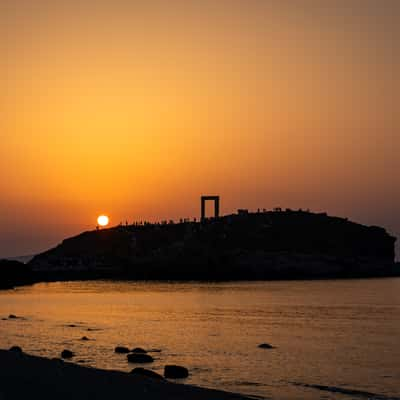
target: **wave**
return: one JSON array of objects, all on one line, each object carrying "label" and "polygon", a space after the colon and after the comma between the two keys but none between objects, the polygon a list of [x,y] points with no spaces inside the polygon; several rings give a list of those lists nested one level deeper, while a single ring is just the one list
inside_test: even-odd
[{"label": "wave", "polygon": [[314,384],[310,384],[294,382],[290,382],[291,384],[308,388],[311,388],[323,391],[327,391],[333,393],[339,393],[345,395],[354,396],[374,400],[400,400],[400,397],[394,397],[381,394],[373,393],[365,391],[353,389],[349,389],[340,387],[333,386],[329,386]]}]

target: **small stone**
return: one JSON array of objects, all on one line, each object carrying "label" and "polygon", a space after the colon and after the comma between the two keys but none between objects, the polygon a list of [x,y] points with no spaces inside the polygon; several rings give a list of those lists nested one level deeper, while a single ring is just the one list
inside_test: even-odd
[{"label": "small stone", "polygon": [[70,358],[74,357],[74,353],[72,351],[68,350],[63,350],[61,354],[61,358],[64,359],[70,359]]},{"label": "small stone", "polygon": [[155,379],[163,380],[164,378],[159,374],[151,370],[146,369],[139,367],[135,368],[129,373],[145,376],[148,377]]},{"label": "small stone", "polygon": [[115,353],[121,354],[125,354],[130,352],[130,350],[126,347],[122,346],[118,346],[116,347],[115,348]]},{"label": "small stone", "polygon": [[90,339],[86,336],[84,336],[80,339],[83,341],[89,341]]},{"label": "small stone", "polygon": [[133,348],[135,349],[131,350],[132,353],[136,353],[145,354],[148,352],[142,348],[136,347],[138,348]]},{"label": "small stone", "polygon": [[11,352],[12,352],[20,354],[23,352],[21,347],[17,346],[13,346],[8,350]]},{"label": "small stone", "polygon": [[17,315],[11,314],[8,316],[8,319],[16,319],[19,317],[15,316]]},{"label": "small stone", "polygon": [[271,345],[267,343],[262,343],[264,344],[260,344],[258,347],[262,349],[271,349],[275,348]]},{"label": "small stone", "polygon": [[153,357],[147,354],[137,353],[131,353],[127,355],[128,362],[133,363],[151,363],[154,361]]},{"label": "small stone", "polygon": [[164,374],[165,378],[178,379],[186,378],[190,375],[188,369],[182,366],[172,365],[166,365],[164,369]]}]

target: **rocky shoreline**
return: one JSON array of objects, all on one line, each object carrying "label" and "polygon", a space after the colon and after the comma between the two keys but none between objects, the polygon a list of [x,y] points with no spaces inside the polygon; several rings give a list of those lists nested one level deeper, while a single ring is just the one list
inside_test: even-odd
[{"label": "rocky shoreline", "polygon": [[[73,271],[34,272],[28,268],[23,264],[16,268],[24,272],[11,275],[0,270],[0,290],[9,290],[17,287],[31,285],[38,283],[49,282],[88,281],[100,280],[121,281],[127,280],[136,281],[144,281],[148,280],[178,282],[190,281],[207,282],[252,281],[275,280],[314,280],[376,278],[400,277],[400,263],[393,263],[382,268],[375,266],[367,272],[361,268],[358,271],[354,269],[348,271],[339,265],[340,270],[323,271],[321,272],[315,271],[314,274],[307,273],[298,266],[294,265],[289,272],[283,271],[276,273],[270,273],[267,277],[263,276],[254,276],[243,274],[229,278],[220,276],[201,276],[189,278],[172,277],[164,276],[154,277],[146,276],[134,276],[127,274],[103,272]],[[316,260],[314,265],[322,265],[322,260]],[[0,266],[4,261],[0,260]]]},{"label": "rocky shoreline", "polygon": [[0,289],[11,289],[17,286],[29,285],[35,283],[39,281],[29,266],[18,261],[6,260],[0,260]]},{"label": "rocky shoreline", "polygon": [[245,400],[251,398],[237,394],[170,382],[165,379],[154,378],[140,373],[131,374],[117,371],[109,371],[86,367],[56,359],[50,359],[28,355],[19,351],[12,351],[0,350],[0,399],[13,399],[17,400],[30,398],[51,399],[86,399],[115,399],[138,398],[142,400],[170,400],[174,399],[213,400]]}]

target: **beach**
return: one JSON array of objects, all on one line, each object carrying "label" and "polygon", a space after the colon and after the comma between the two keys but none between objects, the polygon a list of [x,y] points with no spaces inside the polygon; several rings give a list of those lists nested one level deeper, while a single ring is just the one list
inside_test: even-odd
[{"label": "beach", "polygon": [[[6,349],[18,345],[27,354],[51,359],[60,357],[62,350],[67,349],[74,353],[73,362],[83,366],[129,373],[133,368],[142,366],[163,376],[165,365],[180,365],[189,369],[189,376],[180,383],[264,398],[301,400],[306,399],[319,400],[321,396],[320,386],[334,388],[329,399],[343,400],[343,389],[377,394],[381,397],[400,397],[398,381],[400,377],[398,338],[400,334],[399,278],[382,279],[313,281],[202,283],[122,282],[108,281],[43,283],[0,292],[0,349]],[[130,349],[143,348],[154,358],[154,362],[140,365],[128,362],[127,355],[115,353],[116,346],[124,346]],[[272,349],[258,348],[261,343],[271,343]],[[10,318],[11,313],[18,318]]]},{"label": "beach", "polygon": [[120,399],[129,397],[146,400],[170,399],[217,400],[244,400],[250,397],[187,385],[172,383],[165,380],[160,380],[138,375],[115,371],[107,371],[89,367],[85,367],[57,359],[49,359],[0,349],[0,400],[33,398],[37,399],[100,399]]}]

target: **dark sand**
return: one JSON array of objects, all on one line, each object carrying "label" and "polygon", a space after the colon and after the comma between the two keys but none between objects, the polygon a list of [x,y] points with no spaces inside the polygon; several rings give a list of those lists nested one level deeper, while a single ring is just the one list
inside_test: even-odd
[{"label": "dark sand", "polygon": [[0,350],[0,400],[23,399],[55,399],[59,400],[70,399],[83,399],[87,400],[100,399],[124,399],[153,400],[160,399],[167,400],[171,399],[216,400],[245,400],[249,398],[242,395],[181,384],[157,380],[142,376],[115,371],[108,371],[85,367],[71,363],[11,352],[4,350]]}]

